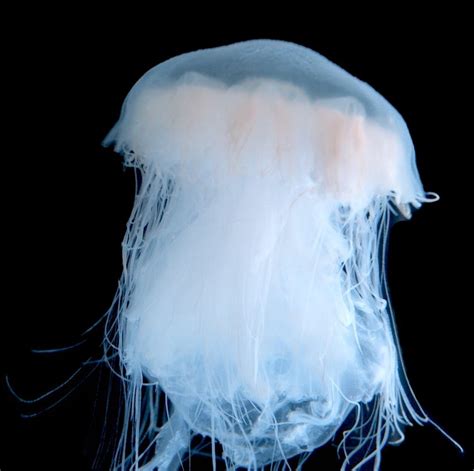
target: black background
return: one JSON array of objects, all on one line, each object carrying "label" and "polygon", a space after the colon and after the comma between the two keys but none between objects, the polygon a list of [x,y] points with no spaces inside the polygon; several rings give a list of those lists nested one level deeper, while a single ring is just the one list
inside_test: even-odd
[{"label": "black background", "polygon": [[[96,321],[110,305],[121,270],[121,241],[135,192],[133,172],[123,170],[119,156],[101,147],[102,139],[118,117],[122,101],[133,84],[152,66],[179,53],[255,38],[285,39],[313,48],[375,88],[398,109],[407,122],[415,144],[419,171],[426,190],[439,193],[441,201],[423,206],[410,221],[397,224],[391,233],[388,262],[388,275],[402,349],[410,382],[427,413],[467,449],[464,455],[431,426],[409,428],[402,446],[385,448],[382,469],[462,470],[472,468],[473,369],[471,244],[470,213],[472,115],[468,64],[468,35],[462,23],[463,14],[440,11],[433,17],[414,20],[409,10],[397,20],[389,11],[363,23],[352,21],[350,12],[344,25],[336,18],[300,11],[299,19],[286,21],[235,19],[235,6],[228,5],[204,20],[187,11],[158,14],[144,11],[143,16],[153,20],[146,27],[123,14],[120,20],[77,12],[29,12],[29,24],[19,24],[5,39],[7,66],[4,71],[3,117],[10,124],[5,137],[3,183],[5,209],[2,230],[9,237],[4,247],[6,286],[1,328],[4,368],[14,390],[27,399],[38,396],[62,382],[88,358],[101,356],[100,328],[79,348],[56,354],[33,354],[30,350],[68,345],[81,339],[80,333]],[[2,376],[0,470],[90,470],[100,438],[107,378],[106,370],[87,367],[71,382],[73,386],[92,373],[58,405],[29,420],[19,415],[42,411],[71,390],[70,386],[35,404],[23,404],[13,398]],[[329,445],[316,453],[305,469],[339,470],[335,449]],[[184,13],[190,26],[177,21]],[[301,23],[303,16],[311,16],[308,26]],[[208,470],[211,463],[198,463]]]}]

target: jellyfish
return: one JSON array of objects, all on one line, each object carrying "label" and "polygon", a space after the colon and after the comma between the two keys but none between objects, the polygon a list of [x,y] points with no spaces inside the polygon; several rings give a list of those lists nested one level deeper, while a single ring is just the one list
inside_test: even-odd
[{"label": "jellyfish", "polygon": [[409,219],[413,210],[436,197],[424,191],[416,166],[414,148],[407,126],[398,112],[375,90],[314,51],[295,44],[274,40],[254,40],[180,55],[152,68],[135,84],[125,100],[120,118],[103,142],[122,155],[126,166],[136,169],[137,185],[134,204],[123,243],[123,272],[106,327],[106,359],[117,353],[119,365],[115,370],[124,383],[124,425],[114,458],[115,468],[172,471],[180,467],[196,436],[210,437],[214,469],[218,458],[230,469],[258,470],[269,464],[286,464],[294,456],[306,457],[342,431],[342,468],[356,469],[368,463],[378,470],[383,446],[404,440],[404,426],[429,421],[406,380],[385,280],[384,259],[388,229],[393,216]]}]

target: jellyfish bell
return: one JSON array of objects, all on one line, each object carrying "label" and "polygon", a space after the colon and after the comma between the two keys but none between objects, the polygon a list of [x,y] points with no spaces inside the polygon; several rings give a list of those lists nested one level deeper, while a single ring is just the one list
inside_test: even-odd
[{"label": "jellyfish bell", "polygon": [[[176,470],[194,435],[207,436],[221,444],[227,465],[255,469],[316,449],[330,440],[351,415],[355,416],[346,434],[344,467],[360,454],[360,463],[371,461],[378,467],[381,450],[388,441],[403,440],[403,425],[428,420],[411,393],[403,371],[380,259],[392,211],[408,216],[427,199],[416,168],[414,148],[407,128],[399,113],[375,90],[312,50],[282,41],[256,40],[180,55],[153,68],[134,85],[124,104],[121,117],[104,141],[124,156],[126,164],[139,170],[140,180],[124,243],[124,270],[116,299],[116,334],[108,339],[119,350],[126,390],[125,429],[117,457],[134,469]],[[158,424],[157,401],[145,402],[140,391],[145,379],[149,384],[147,394],[155,398],[164,393],[172,405]],[[151,452],[140,452],[146,434]],[[126,446],[129,427],[135,430]]]}]

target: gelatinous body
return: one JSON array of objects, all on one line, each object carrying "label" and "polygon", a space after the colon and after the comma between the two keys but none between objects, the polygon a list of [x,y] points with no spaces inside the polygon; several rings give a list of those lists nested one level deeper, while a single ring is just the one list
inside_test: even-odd
[{"label": "gelatinous body", "polygon": [[[399,212],[407,217],[427,199],[416,169],[413,145],[403,119],[391,105],[373,89],[318,54],[303,47],[279,41],[257,40],[181,55],[153,68],[140,79],[126,99],[120,120],[105,139],[141,174],[135,203],[124,242],[124,270],[110,323],[117,335],[107,334],[119,351],[126,388],[126,425],[116,462],[134,468],[169,470],[178,468],[193,435],[202,434],[220,442],[227,465],[254,469],[318,448],[332,438],[344,422],[348,432],[344,441],[345,465],[372,461],[377,468],[382,447],[390,440],[403,439],[402,425],[428,420],[417,405],[405,381],[381,266],[390,213]],[[158,395],[165,392],[171,405],[163,416],[157,413]]]}]

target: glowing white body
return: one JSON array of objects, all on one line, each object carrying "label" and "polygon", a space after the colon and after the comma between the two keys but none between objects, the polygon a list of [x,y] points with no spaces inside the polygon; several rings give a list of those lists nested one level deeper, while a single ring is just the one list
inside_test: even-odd
[{"label": "glowing white body", "polygon": [[[403,376],[390,310],[386,302],[379,259],[386,234],[389,212],[397,208],[408,218],[411,206],[418,207],[426,198],[416,170],[412,141],[401,117],[378,93],[314,52],[292,44],[274,41],[254,41],[187,54],[163,63],[146,74],[129,93],[120,121],[106,139],[143,175],[124,245],[124,272],[118,298],[118,346],[128,379],[128,394],[134,398],[125,418],[139,423],[142,406],[134,402],[144,376],[164,390],[174,408],[156,436],[156,453],[142,469],[175,469],[193,434],[208,435],[222,443],[227,464],[254,469],[319,447],[332,438],[351,411],[358,411],[353,427],[374,435],[374,444],[363,434],[355,448],[364,449],[377,468],[382,446],[391,438],[402,438],[401,425],[426,418],[416,410],[399,377]],[[369,404],[374,413],[369,426],[362,424],[361,404]],[[138,467],[139,430],[127,464]],[[154,411],[147,411],[145,419],[153,421]]]}]

